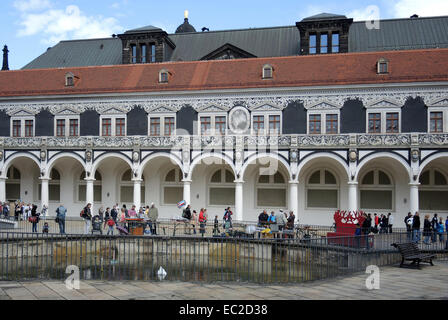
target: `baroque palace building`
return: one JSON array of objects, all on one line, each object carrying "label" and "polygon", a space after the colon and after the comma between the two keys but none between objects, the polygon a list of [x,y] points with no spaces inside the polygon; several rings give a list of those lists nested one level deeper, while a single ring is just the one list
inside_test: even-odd
[{"label": "baroque palace building", "polygon": [[197,32],[186,17],[174,35],[152,26],[130,30],[106,39],[63,41],[48,50],[20,70],[7,71],[8,49],[4,49],[4,71],[0,72],[0,201],[21,201],[49,206],[51,216],[61,202],[68,208],[69,216],[77,216],[87,202],[93,203],[95,212],[100,206],[110,207],[115,203],[138,206],[155,202],[163,219],[181,214],[176,204],[184,199],[196,209],[206,206],[210,217],[223,214],[224,207],[231,206],[236,220],[253,221],[263,209],[293,210],[301,223],[331,225],[336,209],[396,214],[396,226],[408,212],[447,213],[448,204],[448,17],[393,19],[370,23],[332,14],[320,14],[303,20],[291,26],[253,29]]}]

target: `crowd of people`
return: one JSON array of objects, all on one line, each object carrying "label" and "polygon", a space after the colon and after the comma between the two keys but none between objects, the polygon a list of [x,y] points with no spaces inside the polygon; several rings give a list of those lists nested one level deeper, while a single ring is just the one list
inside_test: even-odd
[{"label": "crowd of people", "polygon": [[[423,243],[430,246],[431,242],[436,244],[437,240],[444,243],[444,233],[448,231],[448,215],[444,223],[443,217],[438,217],[438,214],[434,214],[434,215],[430,221],[430,215],[426,214],[424,217],[423,226],[423,235],[424,239]],[[421,227],[421,222],[419,213],[417,211],[413,216],[410,211],[404,220],[407,231],[407,238],[411,241],[416,243],[420,242],[422,236]],[[448,244],[448,238],[447,240],[447,246]]]},{"label": "crowd of people", "polygon": [[[282,210],[279,210],[276,214],[273,210],[269,216],[267,210],[263,210],[263,212],[259,214],[258,219],[258,228],[264,228],[268,229],[272,232],[282,232],[286,230],[292,231],[294,228],[296,218],[293,211],[289,211],[289,217],[288,214]],[[277,237],[280,237],[280,234],[277,234]]]},{"label": "crowd of people", "polygon": [[[35,205],[30,203],[27,204],[23,202],[18,201],[14,203],[14,210],[15,211],[11,212],[12,208],[11,208],[9,203],[6,202],[2,203],[0,201],[0,214],[6,219],[14,218],[14,221],[29,221],[29,219],[32,215],[32,210]],[[45,205],[37,215],[43,215],[45,216],[48,209]]]}]

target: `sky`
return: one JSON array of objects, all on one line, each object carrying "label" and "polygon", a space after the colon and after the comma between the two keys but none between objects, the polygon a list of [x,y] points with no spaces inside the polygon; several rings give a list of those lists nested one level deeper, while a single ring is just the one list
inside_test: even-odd
[{"label": "sky", "polygon": [[340,1],[264,0],[188,1],[173,0],[167,1],[133,0],[0,0],[0,46],[9,45],[9,66],[11,70],[18,70],[62,40],[98,38],[111,37],[112,34],[120,34],[127,30],[149,25],[157,26],[170,33],[174,33],[177,27],[183,22],[185,9],[189,11],[189,22],[199,31],[204,27],[215,30],[235,29],[292,25],[306,17],[323,12],[347,15],[356,21],[363,20],[399,18],[408,18],[415,13],[422,17],[448,15],[448,0],[348,0]]}]

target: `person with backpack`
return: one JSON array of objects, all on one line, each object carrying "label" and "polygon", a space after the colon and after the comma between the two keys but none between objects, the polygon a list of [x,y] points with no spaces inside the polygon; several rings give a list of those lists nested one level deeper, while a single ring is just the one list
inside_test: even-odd
[{"label": "person with backpack", "polygon": [[88,203],[86,207],[81,211],[81,217],[84,219],[85,225],[84,235],[88,235],[90,231],[92,215],[91,212],[91,203]]},{"label": "person with backpack", "polygon": [[65,234],[65,225],[66,215],[67,209],[61,204],[56,210],[57,215],[56,216],[56,222],[57,222],[59,226],[60,234]]},{"label": "person with backpack", "polygon": [[31,211],[30,218],[29,216],[30,221],[32,224],[32,230],[33,234],[35,231],[37,234],[37,225],[39,221],[39,214],[37,211],[37,205],[33,205]]},{"label": "person with backpack", "polygon": [[407,240],[409,240],[410,242],[412,235],[412,216],[411,212],[408,212],[408,215],[405,217],[404,222],[406,226],[407,234]]}]

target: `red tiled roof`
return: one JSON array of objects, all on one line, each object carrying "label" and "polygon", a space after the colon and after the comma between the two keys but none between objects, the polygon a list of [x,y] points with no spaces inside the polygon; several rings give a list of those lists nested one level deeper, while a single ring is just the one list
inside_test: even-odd
[{"label": "red tiled roof", "polygon": [[[10,71],[0,72],[0,97],[109,93],[154,92],[201,90],[261,88],[319,86],[340,85],[395,83],[441,81],[448,81],[448,49],[429,49],[425,50],[416,50],[356,53],[270,58],[261,58],[213,61],[179,62],[148,64],[69,68]],[[376,63],[381,57],[389,60],[389,74],[378,76]],[[273,79],[262,80],[262,67],[268,63],[274,68]],[[76,76],[74,87],[65,87],[65,75],[69,71]],[[159,72],[165,68],[170,74],[168,83],[159,84]]]}]

